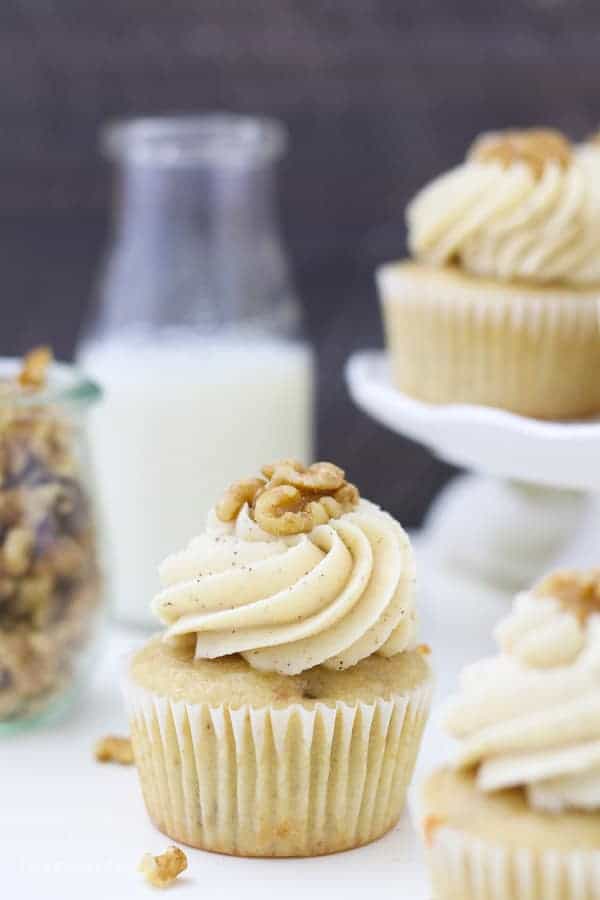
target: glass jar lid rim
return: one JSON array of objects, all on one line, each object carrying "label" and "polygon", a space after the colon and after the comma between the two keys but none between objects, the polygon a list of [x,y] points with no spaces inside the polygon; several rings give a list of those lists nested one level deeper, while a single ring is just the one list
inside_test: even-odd
[{"label": "glass jar lid rim", "polygon": [[[16,393],[10,395],[10,403],[19,406],[24,406],[52,404],[82,406],[88,406],[100,400],[102,393],[101,387],[75,366],[66,363],[54,361],[50,371],[49,384],[42,389],[28,393]],[[19,370],[22,361],[16,357],[0,357],[0,380],[9,377],[14,377]]]},{"label": "glass jar lid rim", "polygon": [[132,118],[110,122],[101,129],[101,146],[108,157],[162,165],[172,165],[214,161],[220,163],[253,163],[275,159],[285,151],[287,140],[286,126],[277,119],[220,112]]}]

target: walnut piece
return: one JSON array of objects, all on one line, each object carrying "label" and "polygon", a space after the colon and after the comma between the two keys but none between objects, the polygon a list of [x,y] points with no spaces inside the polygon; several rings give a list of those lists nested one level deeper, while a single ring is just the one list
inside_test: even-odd
[{"label": "walnut piece", "polygon": [[132,744],[130,738],[109,735],[102,738],[96,743],[94,751],[95,757],[98,762],[115,762],[122,765],[130,765],[134,763]]},{"label": "walnut piece", "polygon": [[265,487],[266,483],[265,479],[255,478],[251,478],[235,482],[230,486],[216,507],[216,513],[219,519],[225,522],[233,521],[235,519],[245,503],[252,505],[259,492]]},{"label": "walnut piece", "polygon": [[262,468],[262,472],[269,478],[269,486],[290,485],[300,490],[318,493],[338,491],[344,484],[344,471],[330,462],[316,463],[305,469],[299,462],[292,460],[285,460]]},{"label": "walnut piece", "polygon": [[600,613],[600,569],[585,572],[579,571],[561,570],[547,576],[538,583],[533,591],[537,597],[551,597],[557,600],[564,610],[571,613],[583,624],[589,616],[595,613]]},{"label": "walnut piece", "polygon": [[521,162],[527,165],[535,178],[540,179],[547,163],[555,163],[564,169],[570,164],[572,153],[570,141],[562,134],[552,129],[540,129],[508,130],[484,134],[476,139],[468,154],[468,158],[484,163],[489,162],[496,162],[507,168],[515,163]]},{"label": "walnut piece", "polygon": [[434,815],[427,815],[422,823],[423,836],[427,847],[431,848],[436,830],[445,824],[445,820],[441,817]]},{"label": "walnut piece", "polygon": [[157,887],[167,887],[188,867],[187,858],[184,852],[178,847],[170,845],[165,852],[157,856],[147,853],[142,857],[138,869],[150,884]]},{"label": "walnut piece", "polygon": [[18,382],[21,387],[35,389],[39,389],[45,386],[47,371],[53,359],[53,355],[51,349],[45,345],[32,350],[24,356],[21,370],[18,376]]},{"label": "walnut piece", "polygon": [[259,496],[253,509],[255,521],[265,530],[273,534],[290,535],[310,531],[313,526],[313,517],[308,509],[303,507],[302,494],[298,489],[290,485],[280,484],[265,491]]},{"label": "walnut piece", "polygon": [[7,575],[19,577],[25,574],[29,568],[31,556],[35,541],[35,537],[32,530],[22,527],[14,527],[7,532],[2,549],[2,566]]},{"label": "walnut piece", "polygon": [[286,458],[273,463],[266,464],[261,467],[261,472],[269,482],[274,476],[276,469],[283,467],[288,467],[298,472],[302,471],[305,467],[297,460],[293,458]]},{"label": "walnut piece", "polygon": [[318,525],[325,524],[332,518],[337,518],[357,506],[360,498],[357,488],[346,481],[344,471],[334,464],[327,462],[317,462],[308,467],[293,459],[287,459],[263,466],[262,472],[267,480],[258,478],[236,482],[230,487],[216,507],[217,516],[223,521],[232,521],[238,514],[244,503],[248,503],[252,517],[263,530],[278,536],[291,535],[308,532]]}]

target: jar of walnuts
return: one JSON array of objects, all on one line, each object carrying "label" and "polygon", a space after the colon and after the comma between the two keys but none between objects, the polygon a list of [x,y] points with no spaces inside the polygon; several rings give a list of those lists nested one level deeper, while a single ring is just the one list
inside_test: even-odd
[{"label": "jar of walnuts", "polygon": [[51,352],[41,347],[27,355],[22,363],[8,360],[0,361],[0,729],[11,728],[17,723],[57,714],[71,700],[82,678],[101,613],[101,581],[97,550],[97,534],[86,442],[86,413],[101,395],[98,388],[67,365],[52,363]]}]

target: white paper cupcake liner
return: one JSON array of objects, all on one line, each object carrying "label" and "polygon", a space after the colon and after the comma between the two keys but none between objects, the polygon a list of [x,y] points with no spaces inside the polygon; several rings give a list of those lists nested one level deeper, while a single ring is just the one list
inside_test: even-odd
[{"label": "white paper cupcake liner", "polygon": [[394,384],[401,390],[424,401],[434,403],[466,402],[500,407],[522,414],[551,419],[584,417],[600,411],[600,382],[589,375],[600,368],[600,290],[580,292],[557,288],[537,288],[476,279],[451,269],[435,269],[415,264],[382,266],[377,276]]},{"label": "white paper cupcake liner", "polygon": [[532,850],[525,848],[516,849],[492,844],[447,826],[438,826],[430,836],[427,854],[435,900],[600,900],[600,852],[588,851]]},{"label": "white paper cupcake liner", "polygon": [[159,829],[177,841],[212,851],[245,856],[301,856],[331,853],[368,843],[392,828],[401,814],[430,704],[431,684],[427,681],[411,692],[371,704],[357,703],[354,707],[338,701],[333,707],[317,701],[311,708],[296,703],[284,709],[217,706],[174,702],[147,691],[125,678],[124,692],[130,719],[134,752],[148,814]]}]

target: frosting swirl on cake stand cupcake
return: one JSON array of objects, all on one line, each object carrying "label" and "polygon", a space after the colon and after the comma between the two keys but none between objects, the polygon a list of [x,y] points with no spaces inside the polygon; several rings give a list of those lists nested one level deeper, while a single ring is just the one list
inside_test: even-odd
[{"label": "frosting swirl on cake stand cupcake", "polygon": [[526,281],[542,284],[554,282],[583,286],[600,282],[600,182],[597,177],[597,153],[591,153],[588,144],[575,149],[561,133],[546,128],[484,134],[474,143],[464,163],[435,179],[415,196],[407,211],[409,249],[418,260],[437,266],[458,263],[464,270],[474,275],[509,281]]}]

